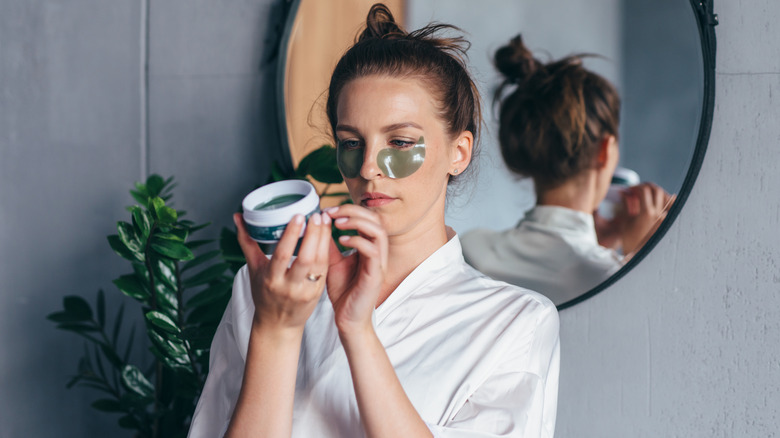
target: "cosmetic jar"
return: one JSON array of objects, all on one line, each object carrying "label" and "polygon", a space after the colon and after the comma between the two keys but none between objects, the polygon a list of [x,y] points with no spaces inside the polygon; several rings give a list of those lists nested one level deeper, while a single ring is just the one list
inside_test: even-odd
[{"label": "cosmetic jar", "polygon": [[[275,246],[285,230],[287,225],[295,215],[300,214],[308,219],[311,215],[320,211],[319,206],[320,200],[314,187],[309,182],[302,180],[286,180],[269,184],[254,190],[245,197],[242,202],[243,216],[249,235],[263,247],[263,244]],[[305,222],[301,232],[302,237],[305,230]]]},{"label": "cosmetic jar", "polygon": [[600,205],[598,209],[599,215],[608,220],[613,219],[618,209],[622,203],[622,192],[627,188],[640,184],[640,176],[634,171],[627,168],[617,167],[611,180],[611,183],[605,198]]}]

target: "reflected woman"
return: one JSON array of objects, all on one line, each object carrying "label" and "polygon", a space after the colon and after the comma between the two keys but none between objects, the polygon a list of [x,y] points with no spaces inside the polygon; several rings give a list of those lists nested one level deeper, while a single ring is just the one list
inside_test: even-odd
[{"label": "reflected woman", "polygon": [[[247,234],[240,215],[235,216],[239,241],[248,263],[236,275],[232,297],[213,341],[208,378],[193,418],[190,437],[423,437],[553,437],[556,412],[559,358],[558,315],[554,305],[542,295],[487,278],[464,262],[459,237],[444,225],[447,186],[468,168],[481,121],[477,91],[465,67],[463,39],[440,37],[441,31],[455,31],[447,25],[432,25],[409,34],[399,27],[385,6],[374,5],[368,15],[365,30],[338,63],[332,75],[326,108],[338,150],[338,162],[354,204],[329,209],[310,218],[296,259],[291,258],[304,222],[300,215],[290,223],[269,261]],[[342,255],[331,239],[331,224],[342,230],[355,230],[358,235],[341,237],[340,242],[353,251]]]},{"label": "reflected woman", "polygon": [[463,244],[466,261],[491,277],[541,292],[558,305],[589,290],[617,271],[661,222],[674,198],[655,184],[643,183],[623,191],[623,202],[612,220],[607,221],[594,213],[606,196],[618,162],[618,134],[620,99],[615,87],[605,79],[582,66],[582,56],[572,56],[546,63],[535,59],[519,35],[495,53],[495,66],[506,78],[495,94],[499,104],[499,143],[505,163],[516,175],[533,178],[537,203],[514,228],[499,232],[476,230],[464,235]]}]

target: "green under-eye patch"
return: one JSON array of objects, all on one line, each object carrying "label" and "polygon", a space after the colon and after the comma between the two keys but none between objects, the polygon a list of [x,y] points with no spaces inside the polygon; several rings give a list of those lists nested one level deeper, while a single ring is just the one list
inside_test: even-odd
[{"label": "green under-eye patch", "polygon": [[[404,150],[393,148],[386,148],[379,151],[377,155],[377,164],[380,170],[387,176],[394,179],[408,177],[418,170],[423,164],[426,150],[424,137],[421,136],[413,147]],[[340,143],[337,152],[337,159],[339,168],[345,178],[354,178],[358,176],[363,162],[364,148],[345,149]]]}]

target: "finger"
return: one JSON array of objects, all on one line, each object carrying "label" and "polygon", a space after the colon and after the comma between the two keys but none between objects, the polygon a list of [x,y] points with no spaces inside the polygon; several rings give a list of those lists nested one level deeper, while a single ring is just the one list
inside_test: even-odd
[{"label": "finger", "polygon": [[343,255],[333,239],[331,239],[329,245],[329,254],[328,265],[330,266],[338,263],[344,259],[344,255]]},{"label": "finger", "polygon": [[353,248],[360,254],[362,263],[365,263],[366,270],[369,275],[381,275],[381,271],[384,265],[382,262],[382,250],[377,244],[361,236],[340,236],[339,242],[346,247]]},{"label": "finger", "polygon": [[331,227],[332,222],[330,216],[325,212],[322,216],[322,228],[317,251],[317,265],[324,267],[326,271],[329,259],[330,244],[332,243]]},{"label": "finger", "polygon": [[336,228],[343,230],[356,230],[361,235],[373,239],[379,238],[386,233],[380,223],[375,222],[370,219],[362,217],[340,217],[334,221]]},{"label": "finger", "polygon": [[316,266],[317,254],[320,237],[322,233],[322,216],[318,213],[311,214],[297,257],[288,273],[291,280],[303,280],[306,275],[321,275],[320,267]]},{"label": "finger", "polygon": [[334,220],[343,217],[357,217],[366,219],[378,223],[380,223],[379,215],[368,209],[357,205],[349,204],[339,206],[326,209],[323,211],[330,215]]},{"label": "finger", "polygon": [[304,215],[296,214],[287,226],[275,249],[271,262],[270,270],[272,276],[282,275],[286,272],[298,242],[301,231],[304,225]]},{"label": "finger", "polygon": [[267,258],[258,245],[249,235],[241,213],[234,213],[233,218],[235,224],[237,228],[237,239],[245,258],[248,266],[253,269],[257,268],[267,262]]}]

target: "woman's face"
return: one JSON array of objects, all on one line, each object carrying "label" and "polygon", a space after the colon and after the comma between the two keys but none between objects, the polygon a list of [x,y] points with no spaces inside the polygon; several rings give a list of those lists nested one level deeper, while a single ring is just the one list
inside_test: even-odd
[{"label": "woman's face", "polygon": [[[346,84],[338,97],[336,138],[341,156],[348,154],[354,158],[351,171],[346,171],[340,158],[342,172],[354,203],[370,209],[378,214],[389,236],[428,231],[444,224],[444,213],[446,189],[450,174],[454,171],[462,172],[469,163],[473,136],[467,131],[453,139],[447,132],[445,124],[439,117],[435,100],[427,90],[424,83],[418,79],[383,76],[369,76],[353,80]],[[416,152],[416,164],[410,166],[410,157]]]}]

